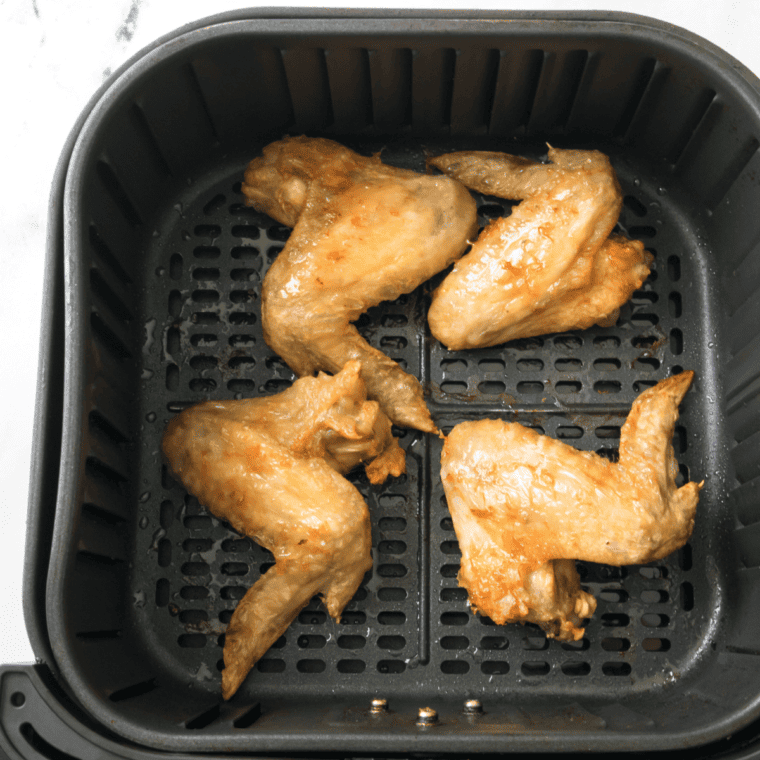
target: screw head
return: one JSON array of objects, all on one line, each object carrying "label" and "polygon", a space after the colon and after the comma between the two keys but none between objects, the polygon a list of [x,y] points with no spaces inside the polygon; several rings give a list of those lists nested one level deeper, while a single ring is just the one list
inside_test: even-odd
[{"label": "screw head", "polygon": [[479,714],[483,712],[482,703],[477,699],[467,699],[464,704],[464,712],[467,714]]},{"label": "screw head", "polygon": [[424,726],[435,724],[438,720],[438,715],[435,709],[428,707],[419,708],[418,713],[417,725]]},{"label": "screw head", "polygon": [[387,699],[381,698],[374,698],[371,702],[370,712],[376,714],[387,712],[388,708],[388,703]]}]

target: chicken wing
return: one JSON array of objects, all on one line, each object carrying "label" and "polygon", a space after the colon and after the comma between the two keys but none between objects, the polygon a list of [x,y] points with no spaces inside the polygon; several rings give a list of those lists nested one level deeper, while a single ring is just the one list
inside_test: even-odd
[{"label": "chicken wing", "polygon": [[363,461],[371,482],[380,483],[388,476],[405,472],[405,454],[391,434],[391,425],[375,401],[367,401],[359,362],[353,361],[334,377],[323,374],[299,380],[278,396],[248,400],[201,403],[182,412],[169,423],[163,439],[163,450],[173,473],[214,515],[229,522],[234,529],[249,536],[273,553],[277,564],[250,588],[238,605],[226,631],[222,680],[223,697],[229,700],[253,666],[316,593],[322,593],[329,613],[337,619],[372,564],[369,514],[361,495],[342,475]]},{"label": "chicken wing", "polygon": [[551,637],[576,640],[583,635],[582,620],[594,613],[595,599],[581,588],[573,559],[616,565],[635,564],[661,559],[682,546],[691,534],[701,485],[692,482],[677,488],[675,480],[678,470],[671,443],[679,404],[692,382],[694,372],[685,372],[657,383],[637,398],[621,431],[618,464],[592,453],[580,451],[520,425],[497,420],[459,423],[446,438],[442,456],[441,477],[462,554],[458,583],[468,589],[471,605],[498,623],[527,621],[539,624]]},{"label": "chicken wing", "polygon": [[476,152],[453,153],[429,160],[431,164],[475,190],[500,197],[522,201],[509,216],[496,219],[485,228],[469,252],[456,263],[453,270],[434,292],[428,318],[432,334],[451,350],[497,345],[512,339],[588,327],[595,323],[605,326],[615,324],[620,307],[648,276],[652,258],[641,242],[610,235],[622,207],[622,195],[613,169],[607,157],[600,152],[549,149],[549,165],[502,153]]},{"label": "chicken wing", "polygon": [[319,370],[338,371],[349,359],[360,359],[369,397],[379,401],[385,414],[396,424],[431,432],[437,431],[424,401],[421,384],[387,356],[368,344],[351,323],[370,307],[409,292],[457,259],[477,230],[476,207],[465,187],[446,177],[434,177],[384,165],[377,156],[367,158],[327,139],[295,137],[272,143],[247,168],[242,189],[250,205],[295,229],[265,277],[262,290],[262,323],[266,342],[301,377]]}]

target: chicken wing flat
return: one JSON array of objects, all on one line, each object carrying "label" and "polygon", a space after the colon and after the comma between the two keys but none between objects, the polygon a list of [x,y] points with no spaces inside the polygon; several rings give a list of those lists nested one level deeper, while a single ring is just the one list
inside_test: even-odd
[{"label": "chicken wing flat", "polygon": [[368,508],[358,491],[342,475],[363,461],[372,483],[405,472],[405,456],[391,432],[391,424],[376,402],[367,400],[358,362],[354,361],[333,377],[321,373],[318,377],[302,378],[281,394],[269,398],[201,403],[182,412],[168,424],[163,441],[163,451],[176,478],[214,514],[273,553],[277,563],[250,588],[235,610],[225,635],[222,689],[225,700],[233,695],[257,660],[266,652],[315,594],[323,594],[329,614],[337,620],[372,563]]},{"label": "chicken wing flat", "polygon": [[462,554],[459,583],[468,590],[471,606],[500,624],[507,622],[534,622],[558,639],[579,639],[583,634],[582,619],[589,617],[597,606],[593,597],[581,589],[574,559],[618,566],[643,563],[663,558],[682,546],[691,534],[701,485],[691,482],[678,488],[675,481],[678,470],[671,443],[679,404],[692,382],[694,372],[685,372],[657,383],[637,398],[621,431],[618,464],[593,453],[580,451],[516,423],[493,420],[460,423],[447,436],[442,455],[441,477]]},{"label": "chicken wing flat", "polygon": [[457,259],[477,230],[476,205],[463,185],[446,177],[434,177],[385,165],[377,156],[366,158],[330,140],[295,136],[270,144],[246,169],[243,190],[249,204],[294,230],[265,277],[262,290],[262,324],[266,341],[300,377],[321,370],[336,372],[350,359],[360,359],[369,397],[379,401],[384,412],[395,424],[435,432],[419,381],[402,370],[398,364],[366,342],[351,323],[372,306],[409,292]]},{"label": "chicken wing flat", "polygon": [[428,162],[476,191],[508,199],[521,200],[510,215],[491,222],[434,293],[428,317],[432,334],[450,349],[455,350],[496,345],[514,339],[555,332],[586,328],[594,324],[609,326],[616,322],[620,308],[648,276],[652,258],[641,242],[610,235],[622,208],[622,193],[608,157],[597,151],[549,149],[549,165],[508,154],[476,151],[446,154]]}]

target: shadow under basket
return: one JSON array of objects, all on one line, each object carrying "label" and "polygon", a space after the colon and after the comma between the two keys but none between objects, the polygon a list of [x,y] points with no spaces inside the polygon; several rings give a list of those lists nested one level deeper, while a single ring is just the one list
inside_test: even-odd
[{"label": "shadow under basket", "polygon": [[[26,606],[32,644],[89,720],[140,747],[187,752],[490,753],[533,751],[675,750],[715,743],[753,723],[760,710],[760,82],[730,56],[681,29],[633,15],[295,11],[223,16],[177,31],[136,56],[102,91],[77,129],[59,204],[51,210],[51,264],[62,278],[47,315],[61,341],[48,340],[36,444],[56,466],[37,467],[33,488]],[[500,150],[540,158],[547,146],[598,148],[610,155],[625,195],[618,231],[643,241],[655,260],[651,275],[623,308],[616,326],[515,341],[483,350],[450,352],[430,337],[425,318],[432,284],[371,310],[357,323],[362,335],[423,381],[432,415],[444,432],[461,420],[494,417],[516,420],[579,448],[616,458],[620,427],[639,392],[681,369],[695,369],[697,379],[682,405],[673,442],[683,481],[704,480],[694,534],[684,549],[660,562],[621,568],[579,563],[582,582],[599,601],[581,642],[550,642],[536,626],[499,625],[471,612],[456,578],[460,556],[439,477],[440,440],[409,430],[396,431],[407,454],[408,475],[372,487],[359,471],[348,476],[367,500],[372,518],[374,566],[337,624],[315,598],[256,666],[232,701],[220,700],[220,673],[224,630],[242,593],[273,565],[271,555],[215,518],[173,481],[162,464],[160,436],[172,415],[197,401],[271,395],[290,385],[294,375],[263,341],[260,319],[261,278],[287,241],[289,230],[245,205],[239,186],[246,163],[284,133],[326,136],[394,165],[424,171],[426,155],[460,149]],[[507,201],[478,196],[480,223],[510,212]],[[418,710],[435,709],[438,720],[419,722]]]}]

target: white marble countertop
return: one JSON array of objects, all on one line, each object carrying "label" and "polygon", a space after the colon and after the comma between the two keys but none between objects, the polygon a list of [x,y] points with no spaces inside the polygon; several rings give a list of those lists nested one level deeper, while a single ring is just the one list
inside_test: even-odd
[{"label": "white marble countertop", "polygon": [[[4,338],[0,355],[0,390],[5,401],[0,442],[0,589],[0,665],[33,661],[22,617],[21,585],[39,334],[48,197],[55,164],[68,133],[88,99],[115,68],[158,37],[182,25],[209,15],[251,5],[244,2],[189,0],[1,0],[0,5],[0,70],[4,71],[3,110],[0,132],[6,145],[0,191],[4,231],[0,245],[0,281],[3,293],[0,308]],[[756,73],[760,75],[760,46],[756,43],[760,24],[760,4],[755,0],[608,0],[600,2],[523,2],[451,1],[446,4],[400,0],[389,2],[318,2],[284,3],[275,1],[259,4],[271,6],[466,8],[529,10],[606,10],[638,13],[676,24],[700,35],[724,49]]]}]

